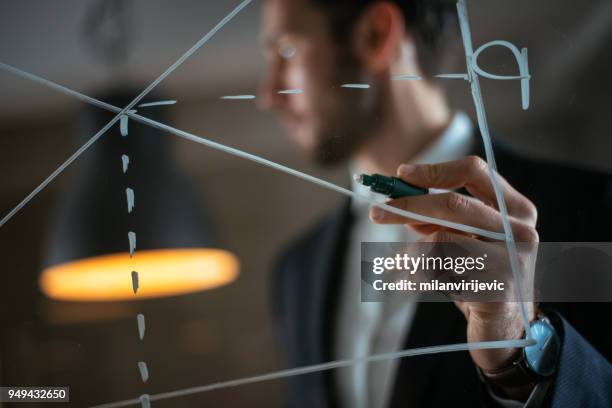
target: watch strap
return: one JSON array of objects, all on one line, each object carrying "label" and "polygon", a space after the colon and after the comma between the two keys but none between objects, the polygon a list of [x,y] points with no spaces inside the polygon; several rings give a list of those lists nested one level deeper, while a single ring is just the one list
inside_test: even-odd
[{"label": "watch strap", "polygon": [[528,368],[522,347],[521,349],[517,349],[517,353],[510,366],[495,370],[484,370],[480,369],[486,380],[502,388],[514,388],[535,385],[539,379],[538,375]]}]

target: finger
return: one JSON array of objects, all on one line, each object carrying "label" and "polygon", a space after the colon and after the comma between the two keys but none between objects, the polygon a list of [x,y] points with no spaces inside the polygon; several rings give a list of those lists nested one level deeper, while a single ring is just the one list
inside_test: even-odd
[{"label": "finger", "polygon": [[469,237],[476,237],[472,234],[467,232],[454,230],[450,228],[445,227],[433,224],[416,222],[414,223],[404,224],[421,236],[427,236],[435,233],[442,232],[451,232]]},{"label": "finger", "polygon": [[[495,231],[503,231],[503,225],[500,213],[477,199],[459,193],[451,192],[452,193],[434,194],[411,197],[406,197],[388,201],[387,204],[403,210],[474,227]],[[415,225],[416,229],[421,228],[424,224],[384,210],[378,207],[373,207],[370,211],[370,217],[373,222],[381,224],[398,224]],[[537,233],[531,225],[521,220],[510,217],[510,223],[517,241],[522,242],[537,242]]]},{"label": "finger", "polygon": [[[456,189],[465,187],[471,194],[492,207],[498,208],[495,193],[490,177],[487,163],[478,156],[469,156],[458,160],[434,164],[417,164],[401,165],[398,169],[398,176],[403,180],[421,187],[427,188]],[[505,199],[509,214],[534,225],[537,218],[536,208],[529,200],[515,189],[502,177],[496,173],[497,179]]]},{"label": "finger", "polygon": [[[503,226],[498,212],[475,198],[462,194],[451,192],[452,193],[433,194],[395,199],[387,202],[386,204],[403,210],[479,228],[495,231],[503,231]],[[376,207],[372,207],[370,214],[372,221],[381,224],[409,224],[414,221]]]}]

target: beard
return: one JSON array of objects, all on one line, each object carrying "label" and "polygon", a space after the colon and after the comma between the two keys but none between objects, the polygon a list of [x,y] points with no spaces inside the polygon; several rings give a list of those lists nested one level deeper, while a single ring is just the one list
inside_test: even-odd
[{"label": "beard", "polygon": [[[346,161],[356,153],[374,133],[374,130],[381,124],[383,99],[381,89],[373,83],[372,78],[364,74],[359,61],[343,47],[339,47],[337,53],[337,60],[335,64],[335,73],[330,91],[325,95],[325,102],[319,114],[319,124],[313,129],[315,141],[311,154],[314,161],[322,166],[333,166]],[[339,87],[344,83],[370,83],[370,89],[352,89]]]}]

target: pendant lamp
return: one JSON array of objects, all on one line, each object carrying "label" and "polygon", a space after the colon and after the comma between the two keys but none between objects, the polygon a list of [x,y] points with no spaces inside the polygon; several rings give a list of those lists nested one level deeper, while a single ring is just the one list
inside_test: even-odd
[{"label": "pendant lamp", "polygon": [[[172,153],[168,134],[128,119],[126,136],[122,136],[119,122],[73,164],[73,176],[60,195],[49,236],[48,253],[39,283],[44,294],[53,299],[67,301],[121,301],[180,295],[215,288],[232,282],[238,276],[239,262],[234,255],[217,244],[211,220],[193,183],[180,168]],[[78,140],[80,146],[115,116],[98,108],[85,106],[78,116]],[[139,90],[109,92],[98,98],[116,106],[126,106]],[[139,114],[161,122],[165,120],[164,112],[173,108],[168,106],[135,107]],[[144,102],[159,100],[159,96],[149,96]]]}]

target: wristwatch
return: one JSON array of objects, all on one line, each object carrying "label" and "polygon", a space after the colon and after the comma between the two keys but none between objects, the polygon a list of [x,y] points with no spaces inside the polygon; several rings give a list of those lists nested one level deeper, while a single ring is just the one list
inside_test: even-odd
[{"label": "wristwatch", "polygon": [[530,338],[537,343],[518,350],[517,357],[511,365],[497,370],[481,370],[485,378],[492,383],[503,388],[513,388],[534,385],[543,379],[552,376],[556,369],[560,354],[561,348],[561,342],[559,337],[549,319],[542,315],[530,324]]}]

